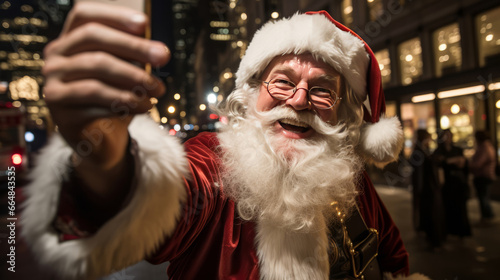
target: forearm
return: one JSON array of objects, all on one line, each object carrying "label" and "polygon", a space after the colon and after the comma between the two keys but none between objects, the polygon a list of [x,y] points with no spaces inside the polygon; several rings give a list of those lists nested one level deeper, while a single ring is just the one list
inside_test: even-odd
[{"label": "forearm", "polygon": [[[126,197],[130,193],[132,182],[134,178],[134,158],[131,150],[129,146],[131,145],[127,130],[127,127],[120,127],[120,122],[113,123],[112,119],[99,120],[108,123],[107,129],[102,129],[102,124],[95,124],[101,126],[101,128],[93,128],[93,136],[87,135],[94,138],[94,145],[91,150],[85,152],[75,147],[72,156],[71,161],[74,168],[74,180],[79,181],[74,186],[79,188],[79,193],[85,196],[85,200],[94,208],[98,209],[103,216],[110,217],[122,207]],[[110,134],[127,135],[122,137],[110,137]],[[90,143],[91,139],[87,138],[83,141]]]},{"label": "forearm", "polygon": [[89,208],[95,209],[94,213],[99,213],[100,217],[93,217],[99,220],[107,220],[116,214],[127,203],[127,199],[132,191],[133,183],[136,177],[134,157],[131,153],[131,149],[127,148],[123,158],[115,165],[109,168],[103,169],[90,162],[83,160],[74,153],[72,156],[72,160],[74,167],[74,174],[72,178],[73,182],[69,182],[72,188],[76,188],[77,194],[83,195],[82,200],[86,203]]}]

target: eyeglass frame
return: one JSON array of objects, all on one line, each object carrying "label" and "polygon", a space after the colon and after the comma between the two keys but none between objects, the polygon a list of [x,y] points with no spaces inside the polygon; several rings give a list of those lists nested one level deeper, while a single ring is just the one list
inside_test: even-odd
[{"label": "eyeglass frame", "polygon": [[[273,80],[277,80],[280,78],[272,78],[271,80],[267,81],[261,81],[266,85],[266,89],[268,93],[271,97],[275,99],[284,101],[289,99],[292,98],[299,89],[303,89],[307,92],[308,102],[311,106],[313,106],[313,104],[316,109],[323,110],[327,110],[332,109],[336,105],[338,101],[343,99],[342,97],[338,96],[336,92],[333,90],[327,88],[323,88],[318,86],[314,86],[308,89],[306,88],[300,88],[294,83],[288,80],[284,79],[281,79],[287,81],[296,86],[293,89],[292,94],[288,97],[284,99],[281,99],[274,96],[271,93],[269,89],[269,85]],[[330,98],[332,98],[333,102],[333,103],[330,107],[326,108],[319,108],[312,103],[310,96],[310,90],[314,88],[321,88],[330,91]],[[332,94],[334,94],[336,98],[333,98]]]}]

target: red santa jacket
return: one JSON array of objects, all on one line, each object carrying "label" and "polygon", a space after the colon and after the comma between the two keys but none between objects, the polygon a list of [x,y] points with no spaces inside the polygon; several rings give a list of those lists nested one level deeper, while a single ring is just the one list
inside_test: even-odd
[{"label": "red santa jacket", "polygon": [[[235,208],[235,202],[225,197],[220,187],[220,165],[217,154],[218,141],[216,135],[212,133],[204,133],[188,141],[185,145],[192,178],[186,182],[188,197],[183,209],[183,215],[179,221],[173,235],[165,241],[164,245],[152,256],[148,260],[154,263],[170,261],[168,272],[171,279],[259,279],[258,260],[254,245],[255,233],[255,224],[251,222],[245,222],[240,219]],[[376,228],[379,232],[379,260],[382,271],[400,274],[408,274],[408,255],[405,249],[398,230],[375,190],[367,175],[364,174],[363,184],[359,186],[360,190],[358,202],[361,213],[368,227]]]},{"label": "red santa jacket", "polygon": [[[255,224],[240,219],[235,208],[235,202],[224,195],[221,187],[220,174],[220,162],[218,154],[219,143],[215,133],[203,133],[184,144],[189,167],[189,179],[184,179],[187,196],[182,206],[181,215],[172,234],[163,241],[156,251],[147,256],[147,260],[155,264],[169,261],[168,274],[171,279],[259,279],[259,268],[255,242]],[[368,227],[377,229],[379,233],[378,260],[382,271],[407,275],[409,271],[408,254],[404,246],[397,228],[365,172],[359,188],[358,205],[362,216]],[[59,230],[68,232],[68,228],[73,228],[70,234],[63,234],[63,239],[68,240],[79,238],[82,232],[92,233],[98,230],[98,225],[89,220],[91,213],[83,213],[75,209],[74,194],[63,187],[58,214]],[[163,219],[159,215],[156,219]]]}]

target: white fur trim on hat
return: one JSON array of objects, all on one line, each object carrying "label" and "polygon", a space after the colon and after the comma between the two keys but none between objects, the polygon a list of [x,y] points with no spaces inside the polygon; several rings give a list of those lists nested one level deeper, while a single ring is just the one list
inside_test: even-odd
[{"label": "white fur trim on hat", "polygon": [[360,153],[369,164],[373,164],[382,169],[387,164],[398,159],[398,156],[403,146],[404,140],[403,133],[399,119],[396,117],[386,118],[383,115],[377,123],[365,123],[361,130],[361,137],[359,149],[360,149]]},{"label": "white fur trim on hat", "polygon": [[345,78],[355,94],[363,101],[366,97],[367,71],[370,59],[363,42],[355,36],[338,28],[326,16],[319,14],[312,15],[296,14],[291,17],[274,22],[269,22],[256,32],[236,73],[236,87],[240,88],[252,78],[257,78],[265,69],[273,58],[287,54],[300,54],[308,52],[330,65]]},{"label": "white fur trim on hat", "polygon": [[38,164],[31,175],[33,182],[25,188],[27,197],[21,219],[23,237],[31,246],[41,264],[55,269],[61,279],[94,279],[138,262],[157,248],[164,238],[172,233],[176,226],[181,210],[181,204],[185,199],[186,193],[183,176],[187,173],[187,162],[183,148],[179,142],[159,129],[157,124],[146,116],[137,116],[132,122],[129,129],[132,138],[136,139],[139,149],[140,173],[137,187],[129,204],[119,213],[100,228],[94,235],[82,239],[59,242],[58,234],[51,226],[56,214],[62,178],[68,174],[71,149],[60,136],[54,136],[38,158]]}]

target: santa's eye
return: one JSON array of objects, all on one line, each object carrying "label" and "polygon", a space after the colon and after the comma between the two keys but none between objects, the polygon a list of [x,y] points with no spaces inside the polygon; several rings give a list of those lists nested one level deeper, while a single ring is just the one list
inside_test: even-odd
[{"label": "santa's eye", "polygon": [[288,80],[284,79],[278,79],[280,78],[271,80],[270,84],[283,89],[291,89],[295,88],[295,84]]}]

